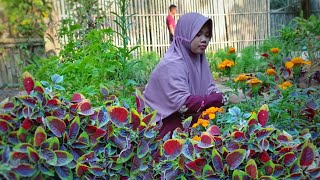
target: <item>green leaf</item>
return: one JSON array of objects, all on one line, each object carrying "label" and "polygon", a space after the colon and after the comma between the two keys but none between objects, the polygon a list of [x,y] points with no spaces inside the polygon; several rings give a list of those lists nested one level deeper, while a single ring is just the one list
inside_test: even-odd
[{"label": "green leaf", "polygon": [[33,148],[29,147],[27,147],[27,151],[28,155],[29,158],[32,162],[37,163],[39,159],[40,158],[38,154]]},{"label": "green leaf", "polygon": [[203,178],[206,178],[211,176],[214,175],[214,172],[212,168],[209,164],[206,164],[203,169]]},{"label": "green leaf", "polygon": [[215,171],[219,173],[223,171],[223,162],[221,157],[218,151],[216,150],[218,149],[213,149],[212,152],[212,160],[213,166],[215,170]]},{"label": "green leaf", "polygon": [[315,146],[311,143],[307,142],[303,145],[302,150],[299,156],[299,162],[300,166],[309,166],[314,162],[315,156]]},{"label": "green leaf", "polygon": [[232,176],[232,180],[243,180],[250,179],[250,176],[246,173],[244,171],[238,170],[234,170]]},{"label": "green leaf", "polygon": [[12,169],[15,172],[20,176],[23,177],[29,177],[33,176],[33,175],[36,171],[33,165],[27,164],[19,164],[18,166]]}]

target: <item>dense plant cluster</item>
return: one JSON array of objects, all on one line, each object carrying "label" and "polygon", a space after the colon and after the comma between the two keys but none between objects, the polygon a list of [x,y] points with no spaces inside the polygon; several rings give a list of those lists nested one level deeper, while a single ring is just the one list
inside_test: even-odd
[{"label": "dense plant cluster", "polygon": [[[257,113],[241,113],[239,108],[234,107],[225,112],[223,108],[212,107],[204,111],[198,122],[191,127],[191,117],[182,122],[184,130],[179,128],[158,141],[157,134],[162,124],[154,124],[152,120],[156,112],[148,112],[140,94],[136,94],[136,104],[135,109],[130,108],[125,104],[120,104],[118,98],[108,94],[107,88],[100,88],[106,104],[98,107],[91,107],[91,102],[78,92],[69,100],[55,91],[63,89],[59,84],[63,81],[63,77],[55,74],[51,83],[35,81],[31,75],[25,72],[24,79],[25,94],[19,95],[1,103],[0,116],[0,131],[1,135],[0,156],[0,173],[2,178],[11,179],[17,179],[21,177],[65,179],[84,178],[96,178],[149,179],[160,178],[171,179],[178,178],[187,179],[191,178],[212,179],[243,179],[308,178],[316,178],[320,176],[319,159],[319,136],[314,136],[307,128],[294,136],[269,124],[269,109],[267,105],[263,105]],[[215,124],[224,115],[236,121],[232,129],[223,131]]]},{"label": "dense plant cluster", "polygon": [[21,0],[4,0],[0,3],[3,5],[5,13],[4,14],[5,18],[8,20],[8,24],[0,24],[0,34],[8,31],[10,37],[43,37],[45,31],[47,27],[45,21],[48,20],[51,12],[52,6],[50,2],[38,0],[31,0],[27,1]]}]

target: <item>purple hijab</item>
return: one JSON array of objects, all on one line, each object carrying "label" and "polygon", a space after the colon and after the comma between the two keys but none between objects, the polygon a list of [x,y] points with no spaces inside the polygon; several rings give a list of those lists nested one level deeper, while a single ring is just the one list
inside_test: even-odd
[{"label": "purple hijab", "polygon": [[210,32],[212,32],[212,20],[198,13],[187,13],[179,18],[175,31],[173,40],[168,50],[153,72],[152,73],[148,83],[144,92],[144,97],[147,105],[153,110],[157,110],[157,114],[153,122],[157,122],[167,117],[173,113],[178,111],[184,104],[187,99],[190,95],[207,95],[212,93],[218,91],[213,80],[209,66],[204,54],[193,54],[190,49],[191,42],[196,35],[201,29],[203,25],[207,22],[209,23]]}]

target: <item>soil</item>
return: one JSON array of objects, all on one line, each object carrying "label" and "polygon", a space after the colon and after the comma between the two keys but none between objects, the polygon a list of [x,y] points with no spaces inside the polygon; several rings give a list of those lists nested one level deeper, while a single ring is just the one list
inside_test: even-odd
[{"label": "soil", "polygon": [[19,88],[3,88],[5,89],[0,89],[0,102],[6,99],[7,98],[9,98],[16,95],[20,92],[21,92],[21,89]]}]

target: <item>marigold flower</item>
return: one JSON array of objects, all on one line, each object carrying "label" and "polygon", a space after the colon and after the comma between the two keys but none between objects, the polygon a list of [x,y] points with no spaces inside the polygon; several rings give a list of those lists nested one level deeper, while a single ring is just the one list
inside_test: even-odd
[{"label": "marigold flower", "polygon": [[252,85],[256,85],[260,83],[261,85],[262,81],[256,78],[254,78],[252,79],[247,81],[246,83]]},{"label": "marigold flower", "polygon": [[268,74],[266,75],[272,76],[276,75],[276,71],[273,69],[267,69],[266,73]]},{"label": "marigold flower", "polygon": [[299,57],[296,57],[292,58],[292,60],[285,63],[285,67],[288,69],[290,69],[296,65],[306,64],[307,65],[311,65],[311,61],[306,61],[302,59],[304,58]]},{"label": "marigold flower", "polygon": [[284,90],[293,85],[292,84],[290,81],[286,81],[284,82],[278,86]]},{"label": "marigold flower", "polygon": [[209,108],[205,111],[202,113],[202,117],[206,116],[207,115],[208,115],[210,119],[214,119],[216,115],[214,115],[218,112],[221,112],[219,113],[223,112],[223,108],[212,107],[210,108]]},{"label": "marigold flower", "polygon": [[275,54],[279,53],[280,49],[278,48],[271,48],[270,51],[274,54]]},{"label": "marigold flower", "polygon": [[197,136],[195,136],[191,139],[193,140],[196,141],[201,141],[201,136],[200,138],[197,134]]},{"label": "marigold flower", "polygon": [[246,74],[239,74],[241,75],[237,75],[239,76],[233,80],[236,82],[241,81],[245,81],[249,79],[251,77],[246,75]]},{"label": "marigold flower", "polygon": [[224,70],[226,68],[230,68],[235,65],[234,62],[228,59],[225,59],[223,62],[218,65],[218,68]]},{"label": "marigold flower", "polygon": [[232,48],[229,48],[227,53],[229,54],[234,53],[235,53],[236,49],[234,47],[230,47]]},{"label": "marigold flower", "polygon": [[209,120],[201,119],[202,118],[198,119],[198,121],[194,124],[191,126],[194,128],[198,127],[200,125],[204,127],[208,127],[210,123],[209,124]]}]

